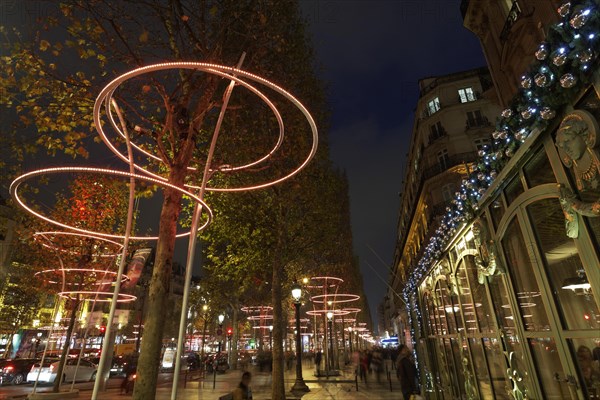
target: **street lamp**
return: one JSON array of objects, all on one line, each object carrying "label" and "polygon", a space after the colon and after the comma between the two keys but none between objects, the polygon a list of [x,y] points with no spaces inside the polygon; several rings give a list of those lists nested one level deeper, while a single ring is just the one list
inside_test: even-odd
[{"label": "street lamp", "polygon": [[349,347],[351,355],[353,353],[352,344],[352,332],[353,330],[351,325],[349,328],[348,326],[349,336]]},{"label": "street lamp", "polygon": [[270,351],[272,351],[273,339],[272,341],[273,337],[273,325],[270,325],[269,328],[270,333],[269,337],[270,341]]},{"label": "street lamp", "polygon": [[329,355],[330,353],[329,359],[330,369],[333,370],[333,364],[334,366],[333,359],[334,356],[333,351],[333,312],[329,311],[326,314],[328,322],[329,338]]},{"label": "street lamp", "polygon": [[300,311],[302,291],[301,287],[296,283],[292,286],[292,296],[294,300],[296,316],[296,363],[296,380],[292,388],[292,392],[297,391],[308,392],[310,390],[303,380],[301,359],[302,353],[302,349],[300,329]]},{"label": "street lamp", "polygon": [[218,315],[219,328],[217,334],[218,332],[219,339],[218,348],[218,352],[220,355],[222,348],[222,327],[225,317],[222,313]]}]

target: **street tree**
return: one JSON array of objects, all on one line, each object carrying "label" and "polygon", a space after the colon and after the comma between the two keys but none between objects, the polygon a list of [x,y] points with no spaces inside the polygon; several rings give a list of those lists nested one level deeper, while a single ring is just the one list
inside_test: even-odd
[{"label": "street tree", "polygon": [[[9,33],[10,48],[1,59],[0,86],[5,94],[0,101],[15,110],[19,123],[37,132],[36,145],[51,153],[86,156],[94,149],[89,138],[94,128],[90,114],[94,98],[107,81],[122,71],[163,60],[198,60],[234,66],[243,52],[248,53],[243,68],[280,83],[303,100],[311,108],[315,84],[313,58],[304,30],[304,25],[295,0],[282,2],[239,0],[193,1],[179,0],[159,1],[66,0],[60,3],[50,2],[45,17],[31,41]],[[188,166],[202,167],[208,140],[225,82],[211,75],[184,72],[169,74],[157,74],[134,82],[116,95],[131,128],[138,126],[134,138],[160,157],[157,167],[172,184],[180,187],[190,180],[197,181],[198,177],[190,174]],[[148,309],[134,399],[148,399],[154,396],[164,326],[163,313],[170,280],[177,222],[181,209],[181,192],[164,188],[155,263],[147,301]],[[249,150],[239,158],[253,157],[251,141],[260,142],[260,135],[252,129],[252,124],[267,112],[263,109],[258,115],[241,114],[237,124],[251,133],[243,148]],[[274,399],[284,399],[281,381],[274,390]],[[293,154],[299,142],[283,154]],[[277,285],[281,284],[281,276],[275,275]]]}]

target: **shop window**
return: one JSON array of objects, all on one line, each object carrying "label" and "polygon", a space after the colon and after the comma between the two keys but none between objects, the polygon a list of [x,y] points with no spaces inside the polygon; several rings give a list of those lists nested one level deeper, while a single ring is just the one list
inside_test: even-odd
[{"label": "shop window", "polygon": [[493,399],[491,380],[488,372],[481,339],[475,338],[471,338],[469,341],[473,366],[481,395],[481,399]]},{"label": "shop window", "polygon": [[577,339],[570,340],[569,342],[578,371],[579,379],[585,398],[595,400],[600,398],[600,366],[597,364],[600,363],[600,331],[597,337],[593,338]]},{"label": "shop window", "polygon": [[518,174],[512,178],[510,182],[507,186],[505,190],[505,194],[506,198],[508,204],[511,204],[520,194],[524,193],[524,189],[522,184],[520,180],[520,176]]},{"label": "shop window", "polygon": [[502,244],[510,273],[521,315],[525,329],[529,331],[545,331],[550,330],[548,319],[541,297],[539,286],[533,273],[533,266],[530,260],[518,220],[515,217],[511,222],[502,240]]},{"label": "shop window", "polygon": [[538,376],[540,382],[540,386],[544,394],[543,398],[547,400],[560,400],[565,399],[565,395],[570,393],[569,385],[565,378],[565,374],[562,365],[554,339],[547,337],[528,339],[529,346],[535,362]]},{"label": "shop window", "polygon": [[505,212],[505,208],[501,196],[497,196],[495,200],[490,204],[489,210],[493,225],[495,229],[497,229],[502,218]]},{"label": "shop window", "polygon": [[485,286],[478,283],[477,276],[477,267],[473,256],[467,256],[464,260],[464,270],[470,286],[472,301],[468,304],[463,306],[463,310],[474,313],[479,325],[480,332],[489,332],[493,331],[493,312],[488,301]]},{"label": "shop window", "polygon": [[483,398],[494,398],[497,400],[512,400],[512,398],[506,390],[506,387],[509,386],[506,380],[505,374],[506,368],[506,362],[501,343],[497,338],[482,338],[483,346],[487,360],[488,367],[493,389],[494,397],[489,396],[482,391]]},{"label": "shop window", "polygon": [[544,263],[546,272],[557,306],[561,312],[563,326],[568,329],[584,329],[600,331],[600,313],[597,306],[574,241],[564,234],[564,215],[557,199],[545,199],[532,204],[527,208]]},{"label": "shop window", "polygon": [[476,99],[475,92],[474,94],[473,88],[469,87],[461,89],[458,90],[458,92],[459,98],[461,103],[465,103],[473,101],[477,100]]},{"label": "shop window", "polygon": [[516,335],[514,318],[508,297],[507,288],[502,279],[493,279],[488,281],[488,286],[489,286],[496,317],[499,326],[509,335]]},{"label": "shop window", "polygon": [[544,148],[540,148],[535,152],[535,156],[524,166],[524,173],[528,187],[530,188],[547,183],[555,183],[556,179],[555,177]]}]

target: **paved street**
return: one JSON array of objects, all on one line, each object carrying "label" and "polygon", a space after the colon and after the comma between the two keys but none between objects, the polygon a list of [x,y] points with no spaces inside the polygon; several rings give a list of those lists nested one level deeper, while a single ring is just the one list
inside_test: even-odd
[{"label": "paved street", "polygon": [[[378,384],[374,375],[370,376],[369,385],[359,382],[358,393],[354,382],[354,373],[348,368],[342,376],[329,379],[322,378],[318,379],[312,375],[313,371],[306,371],[304,378],[311,391],[303,396],[303,400],[325,400],[329,399],[342,400],[346,399],[397,400],[402,399],[399,385],[392,374],[392,393],[389,384],[383,373],[381,377],[382,382]],[[215,390],[213,387],[213,376],[211,375],[202,380],[196,380],[187,383],[186,388],[181,387],[178,398],[182,400],[218,399],[219,397],[232,391],[239,382],[241,371],[230,371],[225,374],[216,376]],[[271,374],[264,372],[253,371],[252,387],[254,400],[266,400],[270,398],[271,382]],[[24,398],[25,394],[31,391],[31,385],[16,387],[0,387],[0,399],[7,400],[15,398]],[[171,383],[172,376],[168,374],[161,374],[161,383],[157,391],[156,400],[165,400],[170,399]],[[130,397],[119,394],[118,386],[121,381],[112,379],[109,384],[109,390],[99,398],[103,400],[124,399]],[[74,385],[80,390],[80,399],[91,399],[91,384],[87,383]],[[287,391],[291,389],[295,379],[294,370],[286,372],[285,380]],[[289,393],[291,399],[298,398]]]}]

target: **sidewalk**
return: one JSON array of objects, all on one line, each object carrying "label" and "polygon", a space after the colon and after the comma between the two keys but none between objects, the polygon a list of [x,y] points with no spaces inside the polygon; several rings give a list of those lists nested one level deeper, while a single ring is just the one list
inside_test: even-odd
[{"label": "sidewalk", "polygon": [[[302,396],[302,400],[327,400],[331,399],[340,400],[354,399],[359,400],[402,400],[399,384],[392,373],[392,393],[386,375],[382,374],[380,384],[376,383],[375,375],[369,376],[369,384],[367,385],[359,381],[359,389],[357,393],[352,368],[346,369],[341,376],[328,379],[313,376],[314,370],[305,365],[304,378],[311,391]],[[231,392],[239,382],[241,371],[229,371],[225,374],[217,375],[215,389],[213,389],[213,375],[208,375],[205,380],[188,382],[186,388],[180,387],[178,394],[178,400],[216,400],[221,396]],[[271,398],[271,374],[250,369],[253,374],[252,387],[254,400],[267,400]],[[299,399],[289,391],[295,380],[295,371],[286,371],[285,377],[286,393],[288,393],[288,399]],[[120,395],[118,390],[111,389],[100,397],[101,400],[121,400],[126,399],[130,396]],[[156,400],[170,400],[171,385],[164,385],[157,389]],[[92,396],[90,392],[84,391],[80,393],[79,399],[88,399]]]}]

